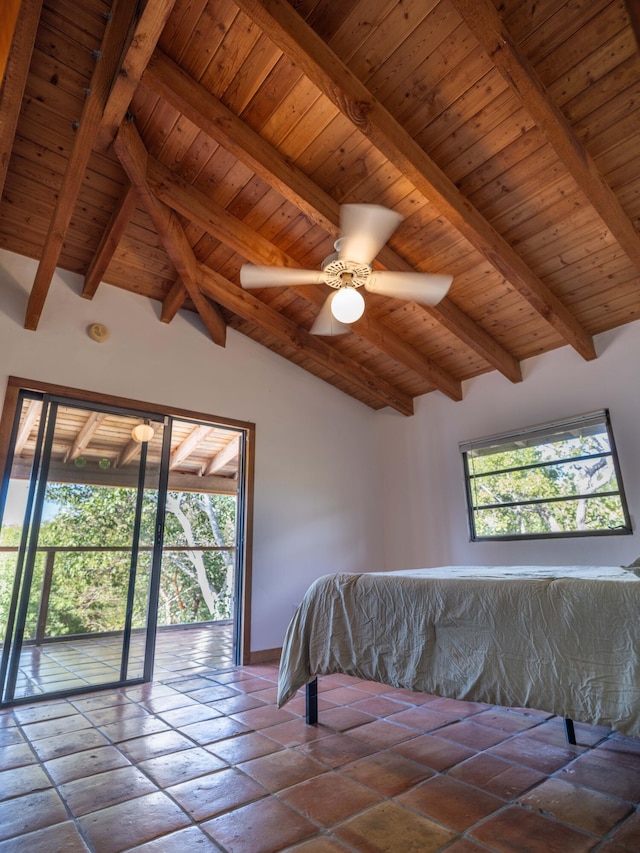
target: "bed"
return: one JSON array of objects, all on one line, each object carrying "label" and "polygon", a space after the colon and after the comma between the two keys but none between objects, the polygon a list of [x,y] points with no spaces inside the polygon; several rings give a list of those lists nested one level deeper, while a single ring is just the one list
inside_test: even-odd
[{"label": "bed", "polygon": [[543,710],[568,719],[607,726],[626,735],[640,738],[640,579],[637,568],[512,566],[508,567],[445,567],[392,572],[324,575],[312,584],[292,617],[284,642],[279,672],[278,705],[283,706],[301,687],[308,685],[308,703],[314,704],[313,687],[315,676],[340,672],[388,685],[463,700]]}]

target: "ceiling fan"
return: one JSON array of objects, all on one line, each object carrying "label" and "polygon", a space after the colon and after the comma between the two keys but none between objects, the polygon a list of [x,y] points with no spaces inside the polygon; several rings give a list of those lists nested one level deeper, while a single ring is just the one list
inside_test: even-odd
[{"label": "ceiling fan", "polygon": [[453,276],[415,272],[389,271],[373,271],[371,265],[373,260],[399,225],[403,218],[400,214],[383,206],[371,204],[344,204],[340,210],[340,236],[334,245],[336,252],[323,260],[320,271],[244,264],[240,269],[240,281],[243,288],[252,289],[313,284],[326,284],[335,290],[326,300],[310,330],[314,335],[338,335],[350,331],[348,324],[357,321],[364,313],[365,303],[359,289],[363,288],[369,292],[413,301],[427,305],[435,305],[447,294]]}]

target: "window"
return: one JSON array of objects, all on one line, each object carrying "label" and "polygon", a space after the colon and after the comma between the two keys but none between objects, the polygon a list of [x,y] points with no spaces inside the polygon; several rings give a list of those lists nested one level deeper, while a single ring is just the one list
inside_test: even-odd
[{"label": "window", "polygon": [[628,534],[632,533],[608,411],[604,410],[572,418],[460,444],[464,465],[471,537],[472,541],[485,540]]}]

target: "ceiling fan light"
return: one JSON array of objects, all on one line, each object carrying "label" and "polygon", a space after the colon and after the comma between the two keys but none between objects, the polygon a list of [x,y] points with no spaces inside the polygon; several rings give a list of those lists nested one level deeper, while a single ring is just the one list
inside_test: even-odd
[{"label": "ceiling fan light", "polygon": [[331,302],[331,312],[337,321],[347,324],[357,321],[364,314],[365,304],[364,298],[358,291],[352,287],[342,287],[335,294]]},{"label": "ceiling fan light", "polygon": [[153,438],[155,432],[149,421],[145,419],[145,421],[135,426],[132,430],[132,438],[139,443],[148,442]]}]

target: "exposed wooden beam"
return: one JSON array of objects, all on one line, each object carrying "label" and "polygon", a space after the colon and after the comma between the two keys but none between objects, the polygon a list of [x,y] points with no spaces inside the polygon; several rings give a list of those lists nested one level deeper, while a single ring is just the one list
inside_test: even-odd
[{"label": "exposed wooden beam", "polygon": [[214,474],[239,456],[240,448],[240,436],[236,435],[227,444],[204,465],[201,474],[206,477]]},{"label": "exposed wooden beam", "polygon": [[413,415],[413,402],[411,398],[361,365],[357,364],[321,339],[308,333],[283,315],[271,308],[248,292],[233,284],[203,264],[199,264],[200,279],[203,290],[219,303],[242,318],[258,325],[287,345],[303,352],[305,356],[378,399],[382,405],[387,405],[406,415]]},{"label": "exposed wooden beam", "polygon": [[174,469],[195,450],[200,443],[212,432],[213,428],[209,426],[198,425],[190,432],[180,444],[175,447],[170,456],[169,465],[170,470]]},{"label": "exposed wooden beam", "polygon": [[32,330],[37,328],[49,289],[60,255],[65,237],[76,203],[111,86],[118,67],[124,41],[131,24],[136,6],[127,0],[115,0],[110,18],[107,24],[88,92],[66,167],[27,306],[25,328]]},{"label": "exposed wooden beam", "polygon": [[122,195],[101,238],[99,245],[88,269],[85,278],[82,293],[83,298],[92,299],[106,271],[121,238],[129,222],[135,208],[137,200],[136,192],[131,184],[127,183]]},{"label": "exposed wooden beam", "polygon": [[23,4],[20,0],[4,0],[2,8],[3,21],[0,30],[0,87],[2,84],[14,35],[16,31],[19,13]]},{"label": "exposed wooden beam", "polygon": [[[162,164],[149,157],[148,164],[149,180],[155,194],[175,210],[243,256],[253,263],[297,268],[297,262],[269,241]],[[363,319],[350,326],[355,334],[375,345],[378,349],[413,370],[452,399],[462,400],[461,383],[435,363],[424,356],[382,323],[371,316],[366,315]],[[329,294],[326,288],[307,286],[299,286],[290,288],[305,299],[320,307]]]},{"label": "exposed wooden beam", "polygon": [[140,83],[164,99],[213,139],[217,140],[231,153],[265,179],[285,198],[293,202],[309,219],[322,227],[330,234],[338,236],[339,205],[294,165],[283,158],[278,151],[266,142],[223,104],[184,72],[180,67],[158,49],[153,54]]},{"label": "exposed wooden beam", "polygon": [[179,278],[178,278],[171,287],[169,291],[162,302],[161,315],[160,320],[165,323],[170,323],[184,303],[186,296],[186,292]]},{"label": "exposed wooden beam", "polygon": [[[182,113],[193,123],[230,151],[287,199],[333,236],[338,237],[339,230],[340,205],[211,94],[186,74],[158,49],[154,54],[142,79],[142,84],[165,100]],[[450,300],[446,298],[437,306],[419,306],[514,383],[522,380],[519,362]],[[413,270],[408,263],[387,246],[379,253],[378,261],[388,269]],[[171,292],[172,302],[166,313],[169,319],[175,314],[178,295],[174,288]]]},{"label": "exposed wooden beam", "polygon": [[92,437],[98,429],[106,417],[106,413],[96,412],[92,412],[79,432],[76,438],[65,455],[63,461],[65,463],[73,461],[81,455],[89,444]]},{"label": "exposed wooden beam", "polygon": [[553,102],[532,65],[515,44],[491,0],[452,0],[454,7],[491,58],[496,67],[519,97],[525,110],[530,114],[551,145],[562,162],[634,265],[640,270],[640,235],[625,212],[612,189],[607,183],[589,153],[576,135],[560,108]]},{"label": "exposed wooden beam", "polygon": [[[20,4],[17,0],[13,0],[14,11],[17,17],[14,28],[9,25],[10,9],[8,18],[0,27],[0,31],[8,41],[6,47],[8,54],[7,61],[0,71],[0,198],[3,191],[24,91],[28,75],[43,0],[25,0]],[[0,53],[4,55],[4,44],[0,49]],[[13,32],[12,42],[9,38]],[[18,16],[18,6],[21,12]]]},{"label": "exposed wooden beam", "polygon": [[640,51],[640,4],[638,4],[637,0],[625,0],[625,7],[631,23],[632,28],[634,32],[638,48]]},{"label": "exposed wooden beam", "polygon": [[587,360],[597,357],[592,338],[571,313],[527,265],[509,244],[460,192],[454,184],[366,87],[328,47],[286,0],[235,0],[238,7],[261,27],[266,36],[274,42],[351,122],[362,133],[435,205],[448,220],[570,345]]},{"label": "exposed wooden beam", "polygon": [[113,466],[115,468],[121,468],[127,465],[141,450],[141,443],[133,439],[132,438],[121,451]]},{"label": "exposed wooden beam", "polygon": [[[97,142],[102,151],[106,150],[115,136],[125,116],[136,88],[155,48],[176,0],[146,0],[141,13],[121,61],[119,72],[112,89],[102,119]],[[130,1],[132,6],[137,5]]]},{"label": "exposed wooden beam", "polygon": [[218,308],[201,291],[198,282],[197,261],[181,225],[173,211],[156,197],[150,187],[147,175],[147,153],[143,143],[132,122],[123,122],[114,141],[114,149],[138,195],[139,199],[152,219],[165,250],[173,262],[182,283],[192,300],[205,326],[215,343],[224,346],[226,339],[226,324]]},{"label": "exposed wooden beam", "polygon": [[[80,470],[76,466],[53,461],[48,472],[50,481],[58,483],[76,483],[80,482],[84,485],[137,488],[138,480],[138,464],[124,467],[113,465],[107,469],[101,469],[97,464],[90,462]],[[238,490],[238,483],[237,479],[213,475],[204,477],[197,474],[173,471],[169,473],[168,489],[173,491],[236,495]],[[32,461],[23,459],[14,461],[11,474],[14,479],[28,480],[31,474]],[[159,474],[157,466],[148,466],[147,470],[151,479]]]},{"label": "exposed wooden beam", "polygon": [[18,432],[14,450],[14,457],[20,456],[28,440],[34,425],[41,412],[42,404],[40,400],[31,400],[28,408]]}]

